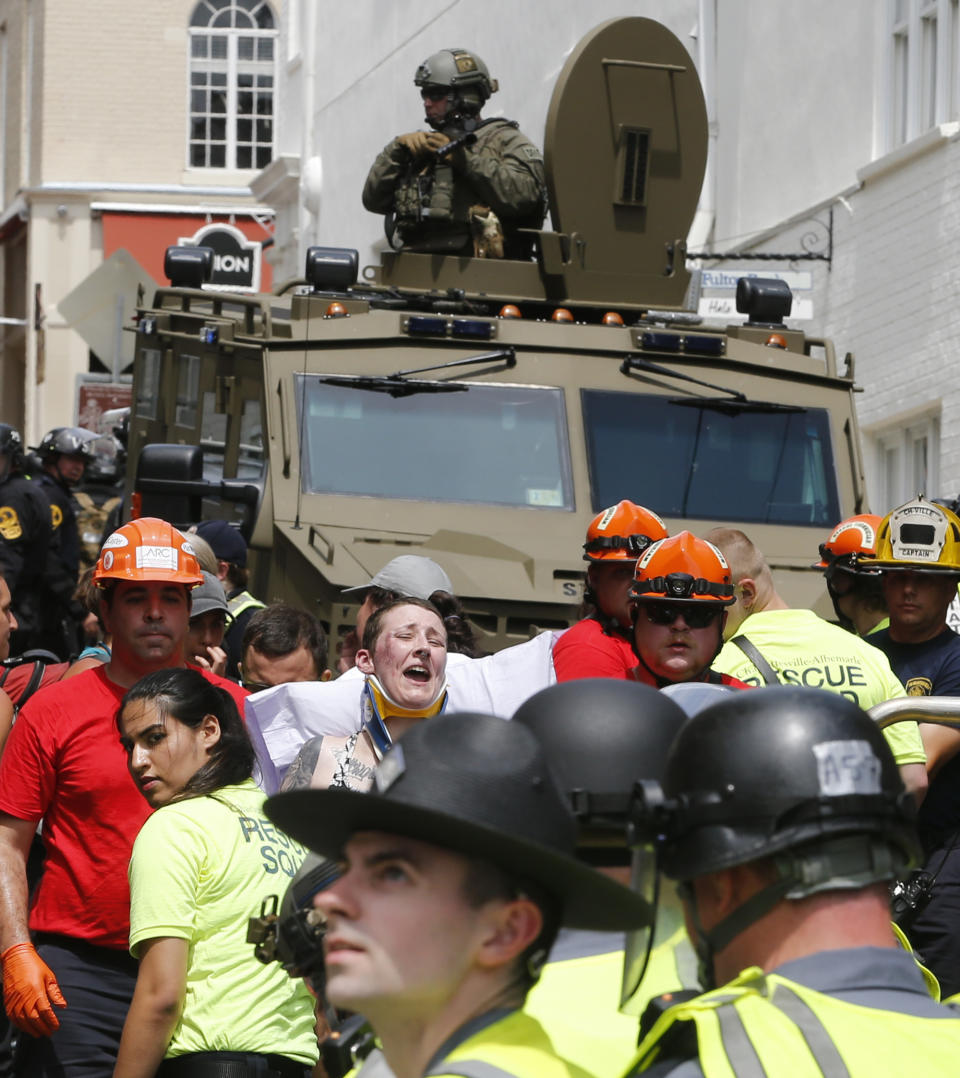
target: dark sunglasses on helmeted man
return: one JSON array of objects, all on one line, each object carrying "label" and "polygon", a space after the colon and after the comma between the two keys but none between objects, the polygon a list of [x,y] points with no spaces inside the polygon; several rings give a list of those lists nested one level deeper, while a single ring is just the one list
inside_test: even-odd
[{"label": "dark sunglasses on helmeted man", "polygon": [[704,628],[714,623],[722,612],[722,608],[706,603],[702,605],[694,602],[685,604],[663,603],[641,603],[641,608],[650,623],[664,627],[672,625],[681,615],[687,626],[694,629]]},{"label": "dark sunglasses on helmeted man", "polygon": [[441,100],[447,97],[450,89],[442,87],[424,87],[420,89],[421,98],[425,100],[428,99],[432,101],[436,101]]}]

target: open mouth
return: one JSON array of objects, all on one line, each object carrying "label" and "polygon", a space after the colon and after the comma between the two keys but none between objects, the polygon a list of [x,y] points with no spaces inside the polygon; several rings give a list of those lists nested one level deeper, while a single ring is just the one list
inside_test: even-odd
[{"label": "open mouth", "polygon": [[424,684],[429,682],[431,678],[431,674],[429,670],[423,666],[419,665],[415,665],[408,668],[403,672],[403,676],[409,680],[419,683]]}]

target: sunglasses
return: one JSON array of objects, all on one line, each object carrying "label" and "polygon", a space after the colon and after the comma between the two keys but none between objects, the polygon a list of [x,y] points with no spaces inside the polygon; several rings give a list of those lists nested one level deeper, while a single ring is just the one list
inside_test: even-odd
[{"label": "sunglasses", "polygon": [[449,91],[447,88],[437,87],[425,87],[420,90],[422,100],[438,101],[447,98]]},{"label": "sunglasses", "polygon": [[714,623],[722,613],[722,609],[709,605],[657,603],[642,604],[643,610],[647,618],[652,624],[660,626],[670,626],[681,616],[689,628],[696,629],[706,628]]}]

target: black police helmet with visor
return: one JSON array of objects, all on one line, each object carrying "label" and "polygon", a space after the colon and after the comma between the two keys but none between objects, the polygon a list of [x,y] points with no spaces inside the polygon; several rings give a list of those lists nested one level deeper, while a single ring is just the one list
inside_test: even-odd
[{"label": "black police helmet with visor", "polygon": [[[820,690],[782,686],[737,693],[695,715],[683,727],[670,751],[661,792],[646,786],[637,826],[659,837],[663,874],[678,882],[694,921],[703,987],[713,984],[713,956],[783,899],[801,899],[821,892],[858,889],[897,877],[917,863],[921,854],[914,826],[915,804],[903,787],[896,763],[881,732],[865,712],[842,696]],[[699,923],[691,881],[706,874],[757,861],[769,862],[775,878],[708,932]]]},{"label": "black police helmet with visor", "polygon": [[91,430],[80,427],[57,427],[47,432],[35,448],[37,454],[44,463],[62,456],[82,456],[88,463],[94,459],[95,451],[93,444],[102,436]]},{"label": "black police helmet with visor", "polygon": [[11,475],[19,473],[22,469],[24,462],[23,442],[19,430],[8,424],[0,423],[0,481]]},{"label": "black police helmet with visor", "polygon": [[[538,738],[551,772],[578,822],[577,857],[601,867],[631,864],[631,887],[656,909],[658,875],[652,838],[647,832],[636,837],[630,826],[630,810],[644,781],[661,782],[669,748],[687,716],[681,708],[658,691],[641,684],[610,679],[583,679],[551,686],[528,699],[514,715],[513,722],[527,727]],[[629,1013],[648,959],[653,937],[653,924],[629,933],[621,1007]]]}]

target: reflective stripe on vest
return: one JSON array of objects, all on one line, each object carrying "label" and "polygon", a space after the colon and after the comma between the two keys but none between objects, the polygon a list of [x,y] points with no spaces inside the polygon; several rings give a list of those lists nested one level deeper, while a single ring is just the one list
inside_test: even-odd
[{"label": "reflective stripe on vest", "polygon": [[738,1078],[768,1078],[744,1025],[742,1020],[732,1003],[718,1008],[717,1013],[722,1044],[734,1072]]},{"label": "reflective stripe on vest", "polygon": [[441,1063],[435,1067],[425,1072],[425,1078],[430,1078],[430,1076],[451,1075],[460,1078],[518,1078],[514,1073],[488,1063],[477,1060],[462,1060],[452,1063]]},{"label": "reflective stripe on vest", "polygon": [[265,607],[264,603],[256,599],[245,590],[228,601],[228,609],[232,619],[235,619],[248,609],[261,609]]},{"label": "reflective stripe on vest", "polygon": [[640,1046],[629,1075],[640,1074],[668,1053],[672,1026],[679,1021],[695,1021],[698,1059],[705,1078],[857,1078],[861,1075],[957,1074],[957,1060],[960,1056],[960,1020],[945,1006],[941,1015],[922,1016],[851,1003],[773,974],[765,976],[760,969],[750,969],[722,989],[679,1004],[664,1013]]},{"label": "reflective stripe on vest", "polygon": [[826,1078],[850,1078],[848,1069],[843,1061],[837,1048],[823,1024],[810,1007],[794,990],[784,983],[780,983],[775,988],[770,1001],[792,1020],[801,1031],[812,1055]]}]

